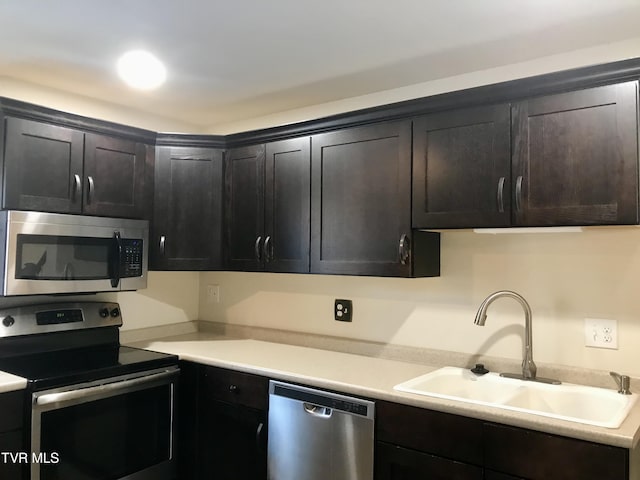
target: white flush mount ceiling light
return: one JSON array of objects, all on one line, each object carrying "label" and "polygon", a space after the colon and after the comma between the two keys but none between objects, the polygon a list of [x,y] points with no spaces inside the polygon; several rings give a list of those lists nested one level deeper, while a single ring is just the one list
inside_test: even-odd
[{"label": "white flush mount ceiling light", "polygon": [[166,70],[164,66],[155,56],[148,52],[143,50],[136,50],[127,52],[120,57],[117,63],[117,70],[121,79],[131,87],[142,90],[150,90],[158,87],[163,84],[166,78]]}]

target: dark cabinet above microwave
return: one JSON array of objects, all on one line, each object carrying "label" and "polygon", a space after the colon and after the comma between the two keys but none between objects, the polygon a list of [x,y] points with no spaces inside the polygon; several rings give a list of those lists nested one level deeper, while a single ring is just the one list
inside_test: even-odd
[{"label": "dark cabinet above microwave", "polygon": [[130,140],[83,132],[79,130],[20,118],[6,117],[4,141],[4,193],[2,201],[2,209],[28,210],[132,218],[142,218],[146,215],[145,174],[147,148],[144,144]]}]

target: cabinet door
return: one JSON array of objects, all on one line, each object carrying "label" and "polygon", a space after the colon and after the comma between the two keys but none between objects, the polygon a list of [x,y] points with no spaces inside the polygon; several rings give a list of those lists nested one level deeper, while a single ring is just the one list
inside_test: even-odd
[{"label": "cabinet door", "polygon": [[268,378],[214,367],[201,366],[197,431],[198,438],[197,471],[196,479],[236,480],[265,480],[267,475],[267,426]]},{"label": "cabinet door", "polygon": [[84,214],[131,218],[142,218],[146,212],[144,188],[146,148],[144,144],[122,139],[93,134],[86,134],[85,141],[84,164],[84,205],[83,210]]},{"label": "cabinet door", "polygon": [[267,476],[267,449],[266,412],[217,401],[204,401],[201,413],[201,420],[198,426],[199,438],[198,473],[196,478],[210,480],[265,480]]},{"label": "cabinet door", "polygon": [[260,145],[227,150],[225,158],[225,231],[226,267],[232,270],[247,271],[256,271],[264,269],[264,260],[263,256],[264,244],[264,177],[265,145]]},{"label": "cabinet door", "polygon": [[394,276],[411,276],[411,264],[401,261],[403,240],[411,234],[411,122],[405,121],[367,126],[312,136],[311,272],[315,273]]},{"label": "cabinet door", "polygon": [[494,471],[532,480],[587,480],[594,479],[623,480],[628,479],[629,453],[626,449],[604,445],[517,428],[494,424],[484,424],[484,449],[485,467]]},{"label": "cabinet door", "polygon": [[276,272],[309,272],[310,224],[310,137],[301,138],[271,143],[266,146],[265,178],[265,223],[263,256],[266,270]]},{"label": "cabinet door", "polygon": [[83,144],[84,133],[75,130],[16,118],[7,118],[5,126],[3,202],[3,208],[8,209],[31,210],[65,213],[80,213],[82,204]]},{"label": "cabinet door", "polygon": [[513,106],[513,186],[514,222],[519,225],[581,225],[604,224],[636,224],[638,220],[637,81],[531,99]]},{"label": "cabinet door", "polygon": [[150,263],[153,269],[172,270],[210,270],[222,268],[222,253],[223,159],[221,150],[180,147],[158,147],[155,177],[154,220],[150,254]]},{"label": "cabinet door", "polygon": [[412,222],[414,228],[460,228],[509,226],[510,222],[510,105],[499,105],[427,115],[415,120],[413,126],[413,199]]},{"label": "cabinet door", "polygon": [[444,480],[482,480],[484,475],[481,467],[470,465],[455,461],[381,442],[377,442],[375,456],[375,480],[411,480],[415,479]]}]

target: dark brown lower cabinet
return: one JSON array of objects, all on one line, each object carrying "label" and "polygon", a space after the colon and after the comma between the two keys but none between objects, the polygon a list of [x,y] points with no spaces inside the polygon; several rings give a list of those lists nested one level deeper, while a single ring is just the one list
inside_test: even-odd
[{"label": "dark brown lower cabinet", "polygon": [[[0,394],[0,425],[0,452],[7,453],[14,453],[26,451],[23,427],[23,422],[25,411],[25,390],[17,391]],[[0,479],[21,480],[26,477],[25,472],[27,466],[23,463],[16,463],[12,462],[9,455],[4,455],[0,457]]]},{"label": "dark brown lower cabinet", "polygon": [[627,449],[610,446],[508,426],[487,423],[483,426],[484,434],[484,462],[487,469],[510,474],[518,478],[534,480],[620,480],[629,479],[629,453]]},{"label": "dark brown lower cabinet", "polygon": [[376,480],[462,479],[509,480],[626,480],[630,478],[630,451],[626,449],[514,427],[485,422],[475,419],[388,402],[380,401],[376,403]]},{"label": "dark brown lower cabinet", "polygon": [[179,479],[238,480],[267,480],[267,422],[268,378],[183,361],[181,366],[183,382],[189,384],[181,389],[179,442],[181,446],[179,460]]},{"label": "dark brown lower cabinet", "polygon": [[481,467],[475,466],[425,453],[382,442],[376,442],[375,453],[375,480],[416,480],[420,479],[439,480],[482,480],[484,475]]}]

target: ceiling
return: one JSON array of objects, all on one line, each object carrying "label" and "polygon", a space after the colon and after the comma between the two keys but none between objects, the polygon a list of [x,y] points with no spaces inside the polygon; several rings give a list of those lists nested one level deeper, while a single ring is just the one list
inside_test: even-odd
[{"label": "ceiling", "polygon": [[[203,128],[446,77],[637,37],[640,23],[640,0],[245,0],[223,1],[201,0],[117,0],[103,1],[71,0],[0,0],[0,76],[7,77],[117,104]],[[168,82],[155,92],[135,92],[122,85],[115,72],[115,61],[122,52],[136,48],[148,49],[164,61],[168,69]]]}]

